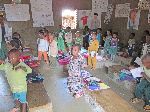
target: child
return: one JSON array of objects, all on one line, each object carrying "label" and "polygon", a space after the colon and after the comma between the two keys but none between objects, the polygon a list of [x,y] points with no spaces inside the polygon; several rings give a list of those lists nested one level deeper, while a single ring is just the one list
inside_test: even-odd
[{"label": "child", "polygon": [[11,89],[11,91],[12,91],[16,106],[12,111],[13,112],[19,111],[18,110],[17,104],[19,104],[17,103],[21,104],[21,110],[22,108],[21,112],[26,112],[27,110],[27,102],[26,98],[27,92],[27,85],[26,78],[27,74],[31,73],[32,71],[32,69],[24,63],[19,61],[19,56],[20,54],[18,50],[16,49],[11,49],[8,53],[9,64],[7,61],[7,63],[3,63],[1,59],[0,63],[1,61],[0,70],[4,70],[6,72],[6,76]]},{"label": "child", "polygon": [[65,37],[65,41],[70,52],[71,52],[72,42],[72,34],[71,29],[72,28],[68,27],[66,29]]},{"label": "child", "polygon": [[134,92],[135,98],[132,98],[131,101],[133,103],[137,103],[143,100],[144,102],[145,100],[145,104],[144,109],[146,111],[150,111],[150,53],[149,53],[145,55],[144,55],[142,59],[142,62],[144,66],[143,68],[144,72],[142,73],[143,77],[139,84],[136,86],[136,88]]},{"label": "child", "polygon": [[49,48],[48,54],[50,61],[51,59],[51,65],[54,67],[56,67],[56,60],[55,60],[58,53],[57,43],[55,39],[54,38],[54,34],[51,34],[50,37],[49,41],[50,39]]},{"label": "child", "polygon": [[142,56],[148,53],[150,53],[150,34],[146,36],[146,42],[147,43],[143,44],[143,47],[141,55]]},{"label": "child", "polygon": [[132,56],[135,45],[135,41],[134,36],[135,38],[135,33],[131,33],[129,37],[128,44],[128,53],[130,57]]},{"label": "child", "polygon": [[85,36],[84,35],[83,42],[83,47],[87,50],[88,50],[89,44],[89,39],[91,34],[90,31],[91,33],[90,29],[88,29]]},{"label": "child", "polygon": [[44,62],[45,60],[46,64],[49,64],[48,55],[47,55],[49,43],[48,42],[44,35],[44,30],[41,30],[37,33],[39,34],[39,38],[37,39],[38,49],[38,57],[39,63],[41,61],[42,57],[43,55],[44,57]]},{"label": "child", "polygon": [[83,44],[83,38],[80,33],[80,31],[77,31],[75,34],[76,38],[75,36],[75,44],[79,44],[82,48]]},{"label": "child", "polygon": [[97,39],[99,42],[100,47],[102,43],[102,30],[103,29],[99,28],[97,30]]},{"label": "child", "polygon": [[110,48],[109,53],[111,56],[111,61],[114,61],[117,54],[118,42],[119,41],[117,35],[118,37],[118,33],[116,31],[115,33],[114,31],[113,36],[110,43]]},{"label": "child", "polygon": [[107,37],[106,35],[104,46],[104,50],[106,57],[108,56],[110,48],[110,44],[112,36],[111,33],[112,35],[112,31],[110,30],[107,31]]},{"label": "child", "polygon": [[20,34],[18,32],[14,32],[12,36],[12,41],[13,39],[16,43],[15,46],[16,48],[21,50],[22,52],[23,50],[23,46]]},{"label": "child", "polygon": [[88,61],[88,65],[92,68],[90,69],[94,69],[95,71],[96,67],[97,61],[96,59],[96,55],[98,51],[99,45],[99,43],[97,39],[95,38],[97,37],[96,32],[93,32],[92,35],[92,40],[89,45],[88,51],[90,55],[89,54]]},{"label": "child", "polygon": [[69,71],[69,76],[67,80],[67,83],[70,94],[71,92],[72,94],[75,98],[78,98],[83,95],[82,85],[81,76],[80,77],[81,73],[81,69],[82,67],[86,67],[86,64],[83,57],[80,55],[79,54],[80,49],[80,45],[74,45],[72,48],[72,56],[69,64],[69,68],[68,73]]},{"label": "child", "polygon": [[65,32],[60,24],[59,27],[60,28],[58,32],[57,31],[58,35],[57,39],[58,45],[58,50],[61,51],[65,51],[65,44],[64,40]]}]

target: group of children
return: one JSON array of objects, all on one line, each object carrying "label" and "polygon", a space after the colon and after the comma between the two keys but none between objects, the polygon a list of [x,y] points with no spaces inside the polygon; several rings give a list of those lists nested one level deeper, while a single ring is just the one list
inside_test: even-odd
[{"label": "group of children", "polygon": [[[76,98],[80,97],[79,92],[72,88],[71,87],[75,85],[79,88],[82,88],[81,69],[88,66],[92,69],[96,69],[96,64],[97,60],[96,57],[99,50],[103,45],[104,47],[104,55],[106,58],[110,58],[113,62],[115,59],[116,54],[117,56],[118,44],[119,40],[118,38],[118,34],[117,32],[113,32],[110,30],[107,31],[107,34],[105,38],[103,38],[102,31],[102,29],[100,28],[91,31],[87,30],[87,32],[83,36],[80,31],[75,32],[75,37],[74,37],[70,27],[67,27],[65,32],[61,25],[57,33],[51,33],[45,28],[44,28],[38,31],[37,47],[38,51],[38,59],[39,63],[42,59],[42,55],[47,65],[51,64],[50,63],[54,64],[54,68],[56,65],[56,60],[52,62],[52,60],[56,58],[58,51],[68,52],[71,56],[68,73],[69,73],[68,82],[70,86],[68,87],[70,91]],[[27,108],[27,99],[26,101],[27,85],[26,78],[27,74],[32,72],[32,69],[28,66],[19,60],[20,52],[21,51],[22,52],[23,51],[23,47],[20,34],[16,32],[15,32],[12,39],[7,43],[8,53],[8,61],[0,60],[0,70],[5,70],[7,79],[14,97],[16,105],[12,111],[13,112],[17,112],[18,110],[18,103],[21,103],[22,107],[22,112],[26,112]],[[144,45],[143,49],[144,49],[142,54],[145,56],[142,59],[142,60],[144,67],[145,75],[144,73],[145,78],[142,80],[141,85],[138,85],[135,92],[135,98],[131,100],[134,102],[139,101],[138,98],[143,98],[143,95],[147,96],[146,97],[146,105],[145,110],[150,110],[148,106],[150,106],[149,101],[149,92],[143,94],[143,90],[148,92],[150,83],[149,80],[149,69],[150,65],[149,63],[150,57],[149,52],[150,52],[149,48],[150,44],[150,34],[146,35],[146,42]],[[133,55],[133,50],[135,47],[135,42],[134,38],[135,34],[131,32],[130,38],[128,42],[129,47],[128,48],[129,55]],[[86,60],[82,57],[80,53],[81,47],[83,47],[87,50],[89,55],[86,64]],[[141,91],[141,86],[142,85],[143,89]],[[146,81],[146,83],[144,82],[143,81]]]}]

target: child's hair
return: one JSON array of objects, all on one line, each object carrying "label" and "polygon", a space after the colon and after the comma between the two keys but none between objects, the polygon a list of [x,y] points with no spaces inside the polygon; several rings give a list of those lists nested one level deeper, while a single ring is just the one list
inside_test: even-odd
[{"label": "child's hair", "polygon": [[102,31],[102,28],[98,28],[96,29]]},{"label": "child's hair", "polygon": [[11,49],[8,53],[8,56],[13,53],[19,56],[20,54],[19,50],[14,48],[15,49]]},{"label": "child's hair", "polygon": [[46,30],[42,29],[38,31],[39,34],[44,35],[45,31]]},{"label": "child's hair", "polygon": [[72,28],[68,26],[67,28],[66,26],[66,29],[70,29]]},{"label": "child's hair", "polygon": [[98,16],[98,13],[94,13],[94,15]]},{"label": "child's hair", "polygon": [[148,30],[146,30],[143,32],[147,35],[149,35],[150,33]]},{"label": "child's hair", "polygon": [[12,36],[12,38],[16,36],[14,35],[18,35],[20,39],[21,37],[21,36],[18,32],[14,32]]},{"label": "child's hair", "polygon": [[118,32],[114,32],[112,33],[118,36]]},{"label": "child's hair", "polygon": [[78,47],[79,50],[81,50],[81,46],[78,44],[74,44],[71,49],[71,53],[72,55],[72,51],[74,47]]},{"label": "child's hair", "polygon": [[132,36],[135,37],[135,33],[131,33]]}]

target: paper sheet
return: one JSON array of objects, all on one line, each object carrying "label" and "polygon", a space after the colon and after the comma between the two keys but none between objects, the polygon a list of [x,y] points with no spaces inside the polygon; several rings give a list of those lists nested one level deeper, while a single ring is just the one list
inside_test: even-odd
[{"label": "paper sheet", "polygon": [[30,0],[31,6],[32,15],[33,23],[33,27],[39,27],[50,26],[54,26],[53,14],[52,7],[52,0]]},{"label": "paper sheet", "polygon": [[29,7],[29,5],[27,4],[4,4],[6,16],[7,21],[26,21],[30,20]]},{"label": "paper sheet", "polygon": [[131,9],[130,12],[129,17],[128,15],[127,29],[131,29],[134,30],[132,29],[138,30],[139,23],[140,17],[140,15],[141,11],[137,9]]},{"label": "paper sheet", "polygon": [[107,12],[108,2],[108,0],[92,0],[92,11],[94,12],[98,12],[96,13],[101,12]]},{"label": "paper sheet", "polygon": [[105,24],[108,24],[111,20],[111,14],[112,16],[114,6],[111,4],[109,4],[107,10],[106,15],[104,21]]},{"label": "paper sheet", "polygon": [[[91,20],[92,20],[94,16],[94,12],[91,10],[78,10],[77,13],[78,13],[77,18],[78,18],[79,28],[82,29],[84,28],[83,21],[82,22],[81,18],[87,16],[87,22],[86,27],[87,25],[90,29],[91,25]],[[101,29],[101,14],[102,13],[98,12],[98,17],[97,17],[99,21],[99,26]]]},{"label": "paper sheet", "polygon": [[137,57],[135,61],[134,62],[141,66],[143,66],[141,59],[142,58]]},{"label": "paper sheet", "polygon": [[141,10],[149,10],[150,8],[150,1],[148,0],[140,0],[138,4],[138,8]]},{"label": "paper sheet", "polygon": [[142,77],[141,73],[144,72],[143,69],[143,67],[137,67],[139,68],[132,69],[129,71],[133,74],[132,75],[134,78],[138,77]]},{"label": "paper sheet", "polygon": [[115,13],[115,17],[128,17],[130,12],[130,3],[127,3],[123,4],[117,4],[116,6]]}]

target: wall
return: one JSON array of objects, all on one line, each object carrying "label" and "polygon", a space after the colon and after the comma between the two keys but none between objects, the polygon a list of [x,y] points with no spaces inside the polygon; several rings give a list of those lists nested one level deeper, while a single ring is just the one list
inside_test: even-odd
[{"label": "wall", "polygon": [[[91,5],[91,0],[53,0],[53,7],[54,17],[55,27],[48,27],[49,30],[54,31],[56,30],[59,24],[61,24],[61,11],[66,8],[73,9],[90,10],[92,6]],[[127,27],[127,18],[115,18],[114,15],[114,10],[113,12],[113,16],[111,20],[111,23],[107,25],[103,23],[105,15],[105,13],[102,14],[102,25],[103,31],[106,31],[108,29],[113,29],[113,31],[115,31],[119,32],[119,36],[121,41],[125,43],[127,42],[128,38],[128,36],[131,31],[127,30],[126,25]],[[36,32],[41,28],[32,28],[32,19],[31,21],[23,22],[9,22],[9,26],[10,24],[13,28],[13,31],[18,31],[22,36],[25,40],[30,41],[31,45],[34,46],[35,46],[36,41]],[[142,11],[141,14],[140,24],[139,29],[138,31],[134,31],[136,34],[136,39],[139,40],[142,36],[142,32],[146,29],[150,29],[150,25],[147,24],[147,15],[148,11]],[[137,4],[138,0],[109,0],[110,2],[111,3],[115,5],[115,4],[126,3],[131,3],[131,8],[137,7]],[[10,3],[10,0],[0,0],[0,3]],[[29,0],[22,0],[23,3],[29,3]]]}]

